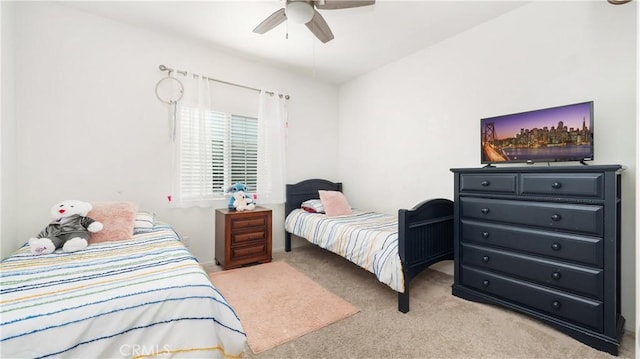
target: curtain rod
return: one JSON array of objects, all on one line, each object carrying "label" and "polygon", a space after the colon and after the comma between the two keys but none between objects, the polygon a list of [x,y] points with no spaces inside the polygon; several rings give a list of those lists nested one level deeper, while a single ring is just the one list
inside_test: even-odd
[{"label": "curtain rod", "polygon": [[[261,92],[262,90],[252,87],[220,80],[200,75],[195,75],[206,79],[212,81],[232,86],[243,88],[254,91]],[[161,64],[158,68],[162,71],[166,71],[170,74],[174,72],[181,74],[185,76],[187,75],[187,70],[175,70],[166,66]],[[283,97],[287,100],[291,99],[289,95],[278,94],[278,96]],[[275,95],[275,92],[266,91],[264,92],[270,95]]]}]

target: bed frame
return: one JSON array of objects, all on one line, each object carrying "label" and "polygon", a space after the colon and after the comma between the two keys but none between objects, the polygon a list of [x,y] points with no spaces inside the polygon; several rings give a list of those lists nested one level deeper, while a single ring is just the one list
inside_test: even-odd
[{"label": "bed frame", "polygon": [[[398,293],[398,310],[406,314],[409,310],[409,284],[412,279],[429,266],[440,261],[453,259],[453,202],[446,199],[431,199],[420,203],[410,210],[404,209],[398,209],[398,250],[402,265],[404,277],[404,293]],[[298,208],[305,200],[318,198],[318,190],[325,190],[342,191],[342,183],[336,183],[322,179],[310,179],[294,184],[286,184],[285,218],[292,211]],[[291,233],[285,232],[285,251],[291,251]]]}]

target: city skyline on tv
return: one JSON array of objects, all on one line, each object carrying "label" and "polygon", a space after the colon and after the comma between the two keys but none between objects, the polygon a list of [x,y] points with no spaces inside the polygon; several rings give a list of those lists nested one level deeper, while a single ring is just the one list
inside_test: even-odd
[{"label": "city skyline on tv", "polygon": [[546,161],[561,161],[584,160],[593,158],[593,102],[586,102],[576,104],[481,119],[481,163]]},{"label": "city skyline on tv", "polygon": [[550,130],[552,127],[557,128],[560,121],[567,128],[581,129],[584,123],[587,129],[591,130],[591,102],[586,102],[572,105],[513,114],[482,119],[482,123],[493,122],[495,130],[495,139],[502,140],[515,137],[523,130],[532,130],[536,128],[540,130],[546,127]]}]

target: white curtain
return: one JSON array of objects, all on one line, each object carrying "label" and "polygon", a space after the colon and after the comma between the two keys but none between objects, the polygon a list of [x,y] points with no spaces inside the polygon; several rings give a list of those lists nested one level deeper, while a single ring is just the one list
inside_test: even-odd
[{"label": "white curtain", "polygon": [[211,166],[212,162],[212,154],[209,136],[210,132],[206,126],[212,126],[205,116],[212,110],[212,93],[209,81],[205,78],[188,73],[177,78],[184,83],[184,95],[177,105],[175,127],[173,131],[175,135],[173,142],[174,146],[174,181],[172,205],[179,207],[189,207],[193,206],[208,207],[213,205],[212,199],[215,199],[211,186],[212,180]]},{"label": "white curtain", "polygon": [[258,125],[258,161],[257,202],[276,204],[285,202],[285,153],[287,118],[287,113],[286,100],[283,95],[278,95],[278,91],[268,92],[263,90],[260,94]]}]

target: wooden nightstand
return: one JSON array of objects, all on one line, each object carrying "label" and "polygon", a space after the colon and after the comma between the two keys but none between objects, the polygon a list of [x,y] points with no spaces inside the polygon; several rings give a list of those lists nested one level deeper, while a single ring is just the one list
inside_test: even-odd
[{"label": "wooden nightstand", "polygon": [[258,206],[252,211],[238,211],[225,209],[216,209],[215,228],[215,258],[216,264],[221,265],[224,270],[239,267],[252,263],[264,263],[272,261],[272,210]]}]

